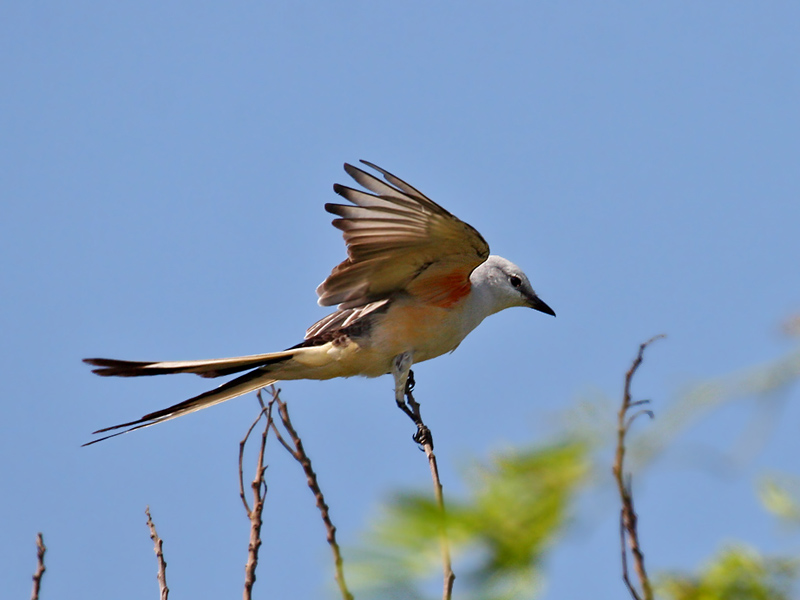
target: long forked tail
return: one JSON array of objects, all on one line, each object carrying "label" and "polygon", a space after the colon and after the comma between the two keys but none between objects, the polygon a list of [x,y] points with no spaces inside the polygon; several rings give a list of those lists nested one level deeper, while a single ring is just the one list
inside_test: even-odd
[{"label": "long forked tail", "polygon": [[214,389],[174,405],[148,414],[137,420],[97,430],[95,434],[124,429],[84,444],[86,446],[120,435],[182,416],[200,410],[272,384],[277,380],[271,373],[271,365],[291,359],[294,353],[290,351],[261,355],[203,361],[165,362],[140,362],[109,359],[84,359],[86,363],[100,367],[93,371],[99,375],[110,376],[142,376],[173,373],[194,373],[206,377],[215,377],[253,368],[250,372],[240,376]]},{"label": "long forked tail", "polygon": [[82,359],[85,363],[99,368],[93,369],[93,373],[102,376],[110,376],[131,377],[181,373],[193,373],[202,377],[211,378],[223,376],[287,360],[296,353],[291,350],[287,351],[228,358],[188,361],[133,361],[99,358]]}]

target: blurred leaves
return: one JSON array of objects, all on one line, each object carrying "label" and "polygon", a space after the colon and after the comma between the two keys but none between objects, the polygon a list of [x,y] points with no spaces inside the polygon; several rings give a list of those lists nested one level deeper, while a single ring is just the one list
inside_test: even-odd
[{"label": "blurred leaves", "polygon": [[758,489],[759,498],[766,509],[785,523],[800,525],[800,479],[789,475],[781,474],[774,474],[765,477],[759,482]]},{"label": "blurred leaves", "polygon": [[715,410],[733,401],[745,399],[756,399],[760,408],[769,410],[775,406],[770,400],[782,397],[789,393],[800,378],[800,347],[783,357],[765,364],[746,370],[742,373],[735,373],[708,380],[695,385],[673,402],[667,411],[660,413],[654,427],[645,434],[637,436],[631,444],[634,450],[632,458],[637,465],[643,466],[650,462],[690,426]]},{"label": "blurred leaves", "polygon": [[[521,600],[534,597],[542,587],[544,559],[573,517],[576,498],[589,484],[604,480],[612,459],[608,454],[614,440],[614,416],[618,402],[596,393],[592,399],[572,405],[550,429],[562,432],[546,446],[506,451],[483,463],[473,462],[466,476],[466,499],[446,496],[446,526],[455,561],[457,598],[486,600]],[[442,529],[441,516],[429,494],[405,493],[396,495],[376,521],[348,571],[356,575],[359,597],[419,600],[440,596],[441,581],[440,533]],[[800,348],[796,347],[782,357],[759,366],[700,382],[660,411],[652,426],[629,442],[634,471],[641,471],[690,427],[730,402],[750,399],[770,424],[800,377]],[[800,558],[766,557],[744,545],[728,545],[696,574],[666,573],[656,578],[659,597],[671,600],[788,600],[800,575]],[[759,481],[758,491],[762,504],[785,524],[800,525],[800,478],[786,474],[772,474]],[[800,336],[800,315],[787,321],[782,329],[788,335]],[[758,419],[750,419],[749,427],[758,429]],[[619,548],[608,547],[608,552],[619,553]],[[740,438],[735,446],[746,446]]]},{"label": "blurred leaves", "polygon": [[[581,440],[568,440],[540,448],[516,451],[499,454],[487,464],[473,464],[467,477],[468,500],[447,500],[447,530],[454,553],[462,559],[456,563],[460,598],[472,597],[487,600],[520,599],[533,596],[540,583],[540,566],[543,558],[569,519],[572,501],[590,474],[590,446]],[[424,598],[420,589],[427,577],[438,576],[440,516],[433,499],[421,494],[402,494],[395,497],[373,528],[368,543],[354,569],[361,588],[383,598]]]},{"label": "blurred leaves", "polygon": [[788,600],[800,567],[800,561],[793,559],[763,557],[753,550],[744,546],[738,545],[726,548],[715,558],[696,576],[688,576],[680,574],[664,575],[657,579],[657,589],[661,596],[673,600]]},{"label": "blurred leaves", "polygon": [[800,336],[800,314],[791,317],[785,320],[781,328],[784,334],[788,336]]}]

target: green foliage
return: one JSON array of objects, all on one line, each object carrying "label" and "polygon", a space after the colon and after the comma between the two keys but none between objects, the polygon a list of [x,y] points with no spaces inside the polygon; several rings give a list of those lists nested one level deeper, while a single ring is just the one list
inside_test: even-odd
[{"label": "green foliage", "polygon": [[784,474],[774,474],[763,478],[759,484],[758,491],[760,499],[764,507],[784,523],[797,526],[800,522],[800,479]]},{"label": "green foliage", "polygon": [[[583,441],[571,440],[541,448],[508,452],[497,456],[487,464],[474,464],[467,478],[468,500],[448,499],[446,528],[453,552],[459,559],[454,568],[458,572],[459,598],[475,597],[483,600],[520,599],[533,596],[540,583],[540,565],[543,557],[568,520],[573,499],[590,473],[589,448]],[[395,497],[373,529],[368,547],[361,552],[361,559],[353,570],[363,591],[367,589],[383,598],[424,598],[419,589],[427,577],[439,575],[442,520],[433,498],[423,494],[403,494]]]},{"label": "green foliage", "polygon": [[458,535],[483,546],[487,553],[483,574],[513,571],[537,564],[552,538],[564,525],[570,500],[589,470],[585,446],[572,441],[536,450],[524,451],[496,458],[490,467],[478,466],[471,479],[472,502],[454,506],[450,526]]},{"label": "green foliage", "polygon": [[792,391],[800,378],[800,349],[795,349],[779,359],[740,372],[702,381],[690,387],[663,411],[659,412],[658,418],[648,430],[629,443],[633,451],[630,457],[634,470],[639,470],[654,460],[687,429],[720,408],[737,401],[748,401],[755,409],[763,409],[769,406],[769,400]]},{"label": "green foliage", "polygon": [[[534,597],[541,587],[544,558],[571,519],[576,495],[591,482],[608,478],[617,401],[597,398],[576,405],[564,418],[557,441],[546,446],[505,452],[486,462],[473,464],[468,471],[466,499],[446,495],[447,520],[445,524],[430,493],[397,494],[374,525],[357,564],[349,563],[348,574],[356,575],[359,598],[422,600],[429,597],[441,597],[441,533],[446,524],[457,576],[455,597],[464,600],[521,600]],[[715,411],[735,401],[748,401],[758,410],[769,410],[771,400],[790,394],[800,379],[800,348],[795,349],[777,360],[744,371],[710,379],[692,386],[669,405],[662,404],[655,422],[626,443],[633,473],[639,473],[690,428]],[[800,577],[800,558],[765,557],[744,546],[732,545],[721,552],[696,574],[668,573],[656,578],[658,596],[667,600],[790,600],[793,585]],[[763,505],[786,525],[800,525],[800,478],[787,474],[774,474],[759,481],[759,495]],[[788,334],[800,336],[800,315],[784,327]],[[620,598],[630,597],[620,582]],[[619,547],[608,547],[609,553],[620,553]]]},{"label": "green foliage", "polygon": [[799,572],[800,561],[791,559],[763,557],[753,550],[742,546],[733,546],[724,550],[714,559],[696,576],[691,576],[674,574],[661,576],[657,583],[657,590],[662,596],[671,600],[789,600],[792,586]]}]

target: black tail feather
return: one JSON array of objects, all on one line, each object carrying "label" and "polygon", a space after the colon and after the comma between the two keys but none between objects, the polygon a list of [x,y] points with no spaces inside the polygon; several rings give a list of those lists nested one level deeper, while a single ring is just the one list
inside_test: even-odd
[{"label": "black tail feather", "polygon": [[[269,379],[269,372],[263,369],[256,369],[214,389],[166,408],[148,414],[137,420],[96,430],[93,434],[103,433],[127,427],[126,429],[86,443],[82,446],[88,446],[122,434],[130,432],[187,414],[227,400],[267,385],[275,381]],[[254,385],[260,381],[264,385]]]}]

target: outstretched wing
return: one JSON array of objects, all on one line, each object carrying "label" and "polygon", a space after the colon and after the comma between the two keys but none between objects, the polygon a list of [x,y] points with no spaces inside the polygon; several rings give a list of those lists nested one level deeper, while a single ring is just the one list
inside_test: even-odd
[{"label": "outstretched wing", "polygon": [[349,257],[336,267],[328,277],[317,289],[319,304],[327,306],[338,304],[344,310],[383,300],[402,290],[424,301],[446,306],[455,302],[470,291],[469,274],[490,255],[488,244],[478,232],[402,180],[369,162],[360,161],[383,175],[385,181],[349,164],[344,165],[345,171],[368,192],[336,184],[333,190],[354,205],[326,204],[326,210],[339,217],[332,222],[334,226],[342,230]]}]

